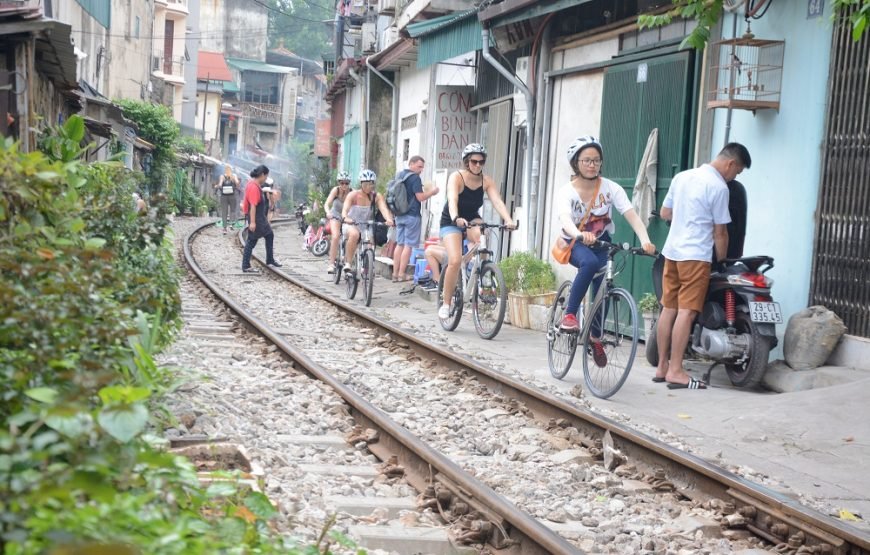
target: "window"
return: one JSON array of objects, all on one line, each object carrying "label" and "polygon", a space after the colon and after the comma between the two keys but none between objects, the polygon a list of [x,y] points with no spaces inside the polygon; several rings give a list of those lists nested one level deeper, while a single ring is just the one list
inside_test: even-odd
[{"label": "window", "polygon": [[408,161],[409,159],[410,143],[410,139],[404,139],[403,144],[403,161]]},{"label": "window", "polygon": [[141,21],[139,16],[136,16],[134,21],[133,36],[136,38],[140,38],[140,27]]}]

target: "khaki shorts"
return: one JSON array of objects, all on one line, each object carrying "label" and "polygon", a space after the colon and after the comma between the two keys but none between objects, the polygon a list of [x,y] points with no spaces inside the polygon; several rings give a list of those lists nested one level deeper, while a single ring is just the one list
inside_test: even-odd
[{"label": "khaki shorts", "polygon": [[711,266],[710,262],[694,261],[674,261],[666,258],[664,268],[662,288],[662,307],[676,309],[690,309],[698,312],[702,311],[709,283]]}]

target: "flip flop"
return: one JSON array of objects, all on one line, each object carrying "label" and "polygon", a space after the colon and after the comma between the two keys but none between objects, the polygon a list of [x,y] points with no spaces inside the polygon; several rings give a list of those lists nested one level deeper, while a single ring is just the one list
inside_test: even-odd
[{"label": "flip flop", "polygon": [[653,377],[651,380],[652,382],[657,383],[662,383],[666,381],[667,380],[663,377]]},{"label": "flip flop", "polygon": [[668,383],[668,388],[673,390],[674,389],[708,389],[705,383],[699,380],[690,377],[689,382],[684,384],[680,383]]}]

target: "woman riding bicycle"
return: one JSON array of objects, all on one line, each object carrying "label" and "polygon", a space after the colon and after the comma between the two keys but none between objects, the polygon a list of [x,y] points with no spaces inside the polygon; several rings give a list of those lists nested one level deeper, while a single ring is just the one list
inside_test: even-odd
[{"label": "woman riding bicycle", "polygon": [[480,230],[476,228],[467,228],[469,224],[481,222],[479,211],[483,204],[483,193],[487,194],[493,207],[505,222],[507,227],[514,228],[514,223],[500,196],[498,189],[492,178],[483,174],[483,169],[487,156],[485,146],[473,142],[465,147],[462,154],[464,168],[452,174],[447,183],[447,198],[440,221],[440,236],[443,244],[447,251],[447,265],[442,274],[444,303],[438,310],[438,318],[445,319],[450,318],[451,304],[461,264],[463,231],[467,233],[469,243],[477,243],[480,237]]},{"label": "woman riding bicycle", "polygon": [[387,226],[393,226],[393,216],[386,204],[384,197],[375,191],[376,174],[367,168],[359,173],[360,189],[352,191],[343,202],[342,219],[344,225],[342,230],[346,237],[345,259],[344,272],[352,272],[352,267],[350,263],[354,257],[360,236],[360,231],[356,224],[367,222],[374,219],[373,204],[377,206],[384,218]]},{"label": "woman riding bicycle", "polygon": [[[594,276],[607,262],[609,249],[591,247],[598,240],[609,242],[615,229],[611,216],[613,206],[623,215],[641,242],[644,253],[653,254],[656,246],[650,241],[646,228],[634,210],[623,188],[616,183],[601,176],[600,171],[603,161],[603,148],[594,136],[583,136],[575,140],[569,145],[567,155],[573,174],[569,183],[556,192],[556,211],[562,226],[561,240],[568,242],[575,240],[568,263],[578,269],[571,290],[560,327],[567,331],[580,331],[576,314]],[[599,367],[607,366],[606,355],[600,340],[600,322],[596,319],[591,330],[593,357]],[[601,285],[603,274],[594,279],[595,291]]]},{"label": "woman riding bicycle", "polygon": [[347,171],[340,171],[337,176],[338,185],[332,188],[326,200],[325,205],[327,212],[326,216],[330,230],[330,242],[328,270],[331,273],[334,267],[339,245],[341,220],[343,204],[350,192],[350,184],[351,180],[350,175]]}]

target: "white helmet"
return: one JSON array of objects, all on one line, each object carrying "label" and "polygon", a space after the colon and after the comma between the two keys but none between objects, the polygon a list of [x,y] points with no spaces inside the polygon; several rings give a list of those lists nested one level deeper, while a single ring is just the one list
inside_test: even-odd
[{"label": "white helmet", "polygon": [[364,169],[359,173],[358,179],[361,183],[369,181],[374,182],[377,180],[377,176],[372,170],[368,169]]},{"label": "white helmet", "polygon": [[567,152],[568,161],[570,165],[578,152],[588,147],[593,147],[597,149],[601,157],[603,158],[603,148],[597,138],[588,134],[587,136],[583,136],[576,139],[569,145]]},{"label": "white helmet", "polygon": [[338,172],[336,181],[345,181],[349,182],[351,181],[351,177],[349,173],[349,172],[343,170]]},{"label": "white helmet", "polygon": [[462,156],[463,161],[467,159],[470,155],[475,154],[482,154],[485,159],[487,155],[486,148],[482,144],[474,143],[469,144],[463,149]]}]

